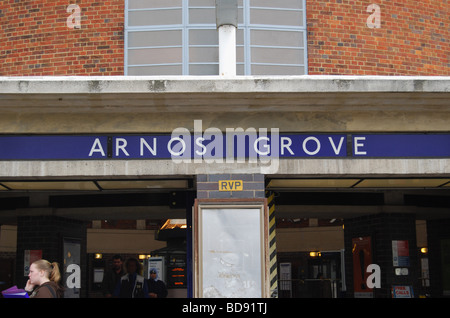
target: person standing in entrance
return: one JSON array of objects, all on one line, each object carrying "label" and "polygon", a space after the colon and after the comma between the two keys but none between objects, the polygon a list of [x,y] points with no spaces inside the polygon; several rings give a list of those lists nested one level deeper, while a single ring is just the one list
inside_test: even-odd
[{"label": "person standing in entrance", "polygon": [[152,298],[166,298],[168,293],[166,286],[164,282],[158,278],[156,269],[151,269],[150,272],[150,278],[148,281],[149,297]]},{"label": "person standing in entrance", "polygon": [[113,256],[112,266],[112,270],[106,273],[103,279],[102,284],[102,290],[104,297],[108,298],[112,297],[116,286],[119,281],[124,274],[125,276],[125,272],[123,268],[123,260],[121,256],[117,254]]},{"label": "person standing in entrance", "polygon": [[148,298],[148,287],[144,277],[138,274],[141,272],[141,265],[138,260],[134,258],[131,258],[126,261],[126,266],[127,274],[122,276],[116,287],[113,296],[119,298]]},{"label": "person standing in entrance", "polygon": [[60,279],[61,281],[61,276],[58,263],[55,262],[51,263],[49,261],[41,259],[32,263],[30,267],[29,275],[28,276],[29,278],[25,286],[25,290],[30,293],[30,298],[61,298],[63,293],[63,288],[59,284]]}]

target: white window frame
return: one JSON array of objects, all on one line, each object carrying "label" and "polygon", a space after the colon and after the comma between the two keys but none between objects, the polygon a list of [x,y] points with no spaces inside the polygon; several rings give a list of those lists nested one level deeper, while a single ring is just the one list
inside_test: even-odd
[{"label": "white window frame", "polygon": [[[218,64],[218,60],[216,63],[207,62],[203,63],[199,62],[193,63],[189,63],[189,49],[192,47],[218,47],[218,45],[207,46],[203,45],[193,46],[189,45],[189,31],[192,29],[216,29],[216,24],[189,24],[189,0],[182,0],[182,7],[170,7],[150,9],[128,9],[129,5],[129,0],[125,0],[124,55],[124,74],[128,76],[128,71],[129,67],[149,66],[181,65],[182,75],[190,75],[189,71],[190,65],[213,64]],[[252,65],[296,66],[295,67],[304,67],[304,74],[297,75],[308,75],[307,31],[306,18],[306,0],[302,0],[302,9],[286,9],[261,7],[252,7],[252,8],[272,10],[284,10],[301,11],[303,19],[301,27],[296,26],[272,25],[250,24],[250,0],[243,0],[243,6],[238,8],[244,12],[241,22],[238,26],[244,33],[244,44],[238,44],[238,47],[244,47],[244,62],[238,61],[237,65],[244,65],[244,75],[251,75]],[[182,34],[182,45],[172,47],[182,47],[182,63],[176,63],[131,65],[128,64],[128,51],[133,48],[128,48],[128,38],[130,32],[148,31],[165,31],[168,30],[181,30]],[[133,11],[160,10],[164,10],[168,9],[182,9],[182,24],[149,26],[128,26],[128,12]],[[251,45],[251,30],[268,30],[281,31],[302,32],[303,38],[303,47],[273,46],[265,46]],[[252,63],[251,58],[251,51],[253,47],[257,47],[287,49],[294,49],[303,50],[303,64],[258,63]],[[142,48],[158,48],[156,45]],[[190,7],[193,8],[212,8],[210,7]]]}]

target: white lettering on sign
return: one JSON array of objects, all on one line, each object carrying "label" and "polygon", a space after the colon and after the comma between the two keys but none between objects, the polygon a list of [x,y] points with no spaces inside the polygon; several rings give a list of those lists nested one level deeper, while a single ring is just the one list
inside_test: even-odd
[{"label": "white lettering on sign", "polygon": [[150,147],[150,146],[144,138],[140,138],[140,155],[143,156],[144,156],[144,146],[148,149],[153,156],[156,156],[156,138],[153,138],[153,147]]},{"label": "white lettering on sign", "polygon": [[360,148],[364,147],[364,143],[361,142],[367,138],[363,137],[354,137],[354,154],[357,155],[365,155],[368,153],[365,151],[360,150]]},{"label": "white lettering on sign", "polygon": [[340,153],[341,149],[344,139],[344,137],[341,137],[340,140],[339,144],[337,148],[336,147],[332,138],[333,137],[328,137],[328,138],[333,149],[336,155],[338,155]]},{"label": "white lettering on sign", "polygon": [[266,151],[261,151],[258,145],[259,145],[259,141],[262,140],[270,141],[271,140],[267,137],[260,137],[258,138],[257,138],[254,144],[254,149],[257,154],[262,155],[268,155],[270,152],[270,147],[268,144],[264,144],[263,147]]},{"label": "white lettering on sign", "polygon": [[127,156],[129,156],[129,154],[125,149],[127,145],[127,140],[123,138],[117,138],[116,141],[116,156],[119,156],[119,151],[121,151]]},{"label": "white lettering on sign", "polygon": [[[186,149],[186,141],[183,139],[179,137],[173,137],[175,138],[171,138],[168,144],[168,150],[172,156],[176,156],[177,157],[183,155]],[[174,147],[176,151],[173,150],[172,145],[172,144],[174,141],[178,141],[181,145],[181,150],[178,143],[176,146]]]},{"label": "white lettering on sign", "polygon": [[203,163],[203,159],[205,163],[223,163],[223,145],[224,143],[222,131],[220,129],[213,127],[209,127],[203,131],[202,124],[202,120],[194,120],[194,133],[195,143],[194,147],[196,156],[194,156],[194,163]]},{"label": "white lettering on sign", "polygon": [[[315,137],[307,137],[303,142],[302,147],[304,152],[309,155],[313,155],[317,154],[320,150],[321,146],[320,141]],[[306,146],[308,142],[308,141],[312,140],[315,142],[316,146],[315,145],[315,150],[311,151],[308,150]]]},{"label": "white lettering on sign", "polygon": [[[307,154],[313,156],[317,154],[320,150],[322,145],[318,138],[311,136],[304,139],[302,146],[303,151]],[[328,137],[328,139],[333,150],[336,155],[340,154],[345,137],[340,137],[339,142],[340,143],[336,146],[335,142],[332,137]],[[282,154],[284,154],[284,147],[288,148],[290,153],[293,154],[289,147],[291,145],[292,141],[287,137],[283,137],[286,139],[282,141]],[[285,145],[285,141],[289,141],[287,145]],[[312,141],[313,143],[309,142]]]},{"label": "white lettering on sign", "polygon": [[286,137],[281,137],[281,155],[284,155],[284,149],[286,148],[292,156],[295,153],[291,150],[290,146],[292,145],[292,140],[290,138]]},{"label": "white lettering on sign", "polygon": [[[325,135],[321,134],[313,135],[296,134],[280,136],[278,128],[258,128],[227,128],[225,133],[218,128],[212,127],[202,130],[202,120],[194,120],[194,134],[189,128],[179,127],[174,129],[170,137],[166,136],[108,136],[107,144],[101,137],[94,137],[93,142],[89,146],[88,156],[98,158],[106,157],[115,158],[171,158],[174,163],[258,163],[258,167],[268,173],[277,171],[280,157],[312,157],[317,156],[324,157],[347,156],[346,136],[342,134],[336,135]],[[365,155],[364,143],[365,137],[359,136],[354,138],[354,155]]]},{"label": "white lettering on sign", "polygon": [[105,156],[105,152],[104,151],[100,141],[99,138],[96,138],[92,146],[90,151],[89,156],[90,158],[94,153],[95,152],[100,152],[102,156]]},{"label": "white lettering on sign", "polygon": [[206,154],[207,148],[203,143],[206,139],[202,137],[198,137],[195,142],[198,147],[202,148],[202,151],[197,150],[195,151],[197,155],[201,156]]}]

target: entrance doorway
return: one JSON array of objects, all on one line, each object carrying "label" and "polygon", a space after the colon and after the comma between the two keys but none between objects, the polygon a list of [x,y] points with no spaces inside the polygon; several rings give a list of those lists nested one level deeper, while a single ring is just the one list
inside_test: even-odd
[{"label": "entrance doorway", "polygon": [[[162,179],[110,180],[51,180],[43,181],[29,180],[15,181],[1,180],[0,202],[1,224],[13,224],[19,215],[24,216],[38,213],[85,221],[88,225],[88,257],[93,260],[88,262],[87,297],[101,297],[98,285],[100,266],[105,272],[109,267],[108,258],[117,253],[130,257],[148,256],[155,252],[162,255],[172,247],[168,242],[155,239],[156,233],[167,219],[185,219],[189,222],[196,191],[193,177],[171,178]],[[303,183],[296,187],[291,183],[287,186],[274,185],[268,180],[266,189],[277,192],[275,199],[276,231],[278,259],[279,297],[339,297],[345,290],[343,264],[340,248],[344,247],[339,241],[343,236],[342,224],[346,218],[358,217],[386,211],[415,211],[418,220],[448,218],[449,196],[448,183],[426,188],[429,179],[423,179],[424,184],[409,180],[401,186],[388,188],[388,178],[385,185],[374,188],[366,187],[335,188],[315,187],[305,188]],[[330,240],[342,245],[331,248],[321,245],[311,248],[299,245],[313,242],[311,232],[323,239],[332,233]],[[185,248],[186,258],[186,286],[190,286],[190,235],[186,233],[186,241],[176,245],[176,249]],[[173,269],[180,269],[180,256],[173,257],[166,253],[169,260],[166,264]],[[13,277],[17,267],[14,263],[8,274],[0,279],[9,285],[8,277]],[[289,276],[283,278],[281,264],[289,264]],[[423,233],[418,231],[417,247],[426,247],[426,240],[418,238]],[[95,254],[103,254],[103,262],[94,261]],[[314,257],[309,252],[321,252]],[[307,222],[304,229],[297,229]],[[1,254],[0,262],[6,258]],[[283,265],[283,270],[287,269],[288,265]],[[9,263],[2,267],[10,268]],[[187,290],[184,295],[190,296]],[[330,224],[335,227],[331,230]]]},{"label": "entrance doorway", "polygon": [[[183,268],[187,273],[190,269],[186,267],[187,262],[186,247],[188,236],[184,228],[183,238],[178,237],[174,240],[181,241],[183,258],[172,253],[163,255],[165,251],[175,246],[173,237],[161,237],[161,228],[169,219],[180,219],[189,220],[185,212],[191,211],[195,194],[192,177],[169,177],[160,179],[118,180],[48,180],[44,181],[30,180],[2,180],[0,195],[0,224],[7,225],[17,228],[19,218],[27,217],[58,218],[75,221],[76,226],[86,227],[82,251],[86,250],[86,254],[82,256],[81,288],[80,297],[84,298],[103,297],[101,286],[102,277],[111,267],[112,257],[117,254],[122,255],[124,262],[129,258],[137,258],[141,263],[152,254],[158,254],[166,257],[166,273],[173,269]],[[0,281],[8,288],[13,285],[22,286],[26,277],[18,269],[23,261],[15,257],[4,270],[6,277],[12,277],[8,280],[1,277]],[[33,249],[43,249],[42,257],[64,264],[64,251],[62,242],[54,245],[58,250],[49,254],[44,246],[38,243]],[[167,282],[174,277],[164,277],[168,286],[180,289],[179,282]],[[183,280],[184,293],[173,293],[177,297],[186,297],[188,283]],[[3,270],[6,261],[0,250],[0,259]],[[57,235],[58,239],[66,239],[65,234]],[[182,258],[184,266],[179,265]],[[15,245],[11,249],[16,250]],[[64,265],[61,271],[66,269]]]},{"label": "entrance doorway", "polygon": [[344,288],[342,255],[343,251],[330,251],[328,252],[309,252],[287,253],[279,253],[278,257],[279,267],[279,298],[340,298]]}]

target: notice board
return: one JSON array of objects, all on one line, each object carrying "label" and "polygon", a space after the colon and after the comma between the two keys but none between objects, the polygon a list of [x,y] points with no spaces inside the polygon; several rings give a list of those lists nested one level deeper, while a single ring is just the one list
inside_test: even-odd
[{"label": "notice board", "polygon": [[258,298],[267,297],[268,289],[266,285],[267,277],[267,221],[267,210],[265,204],[246,203],[222,204],[201,204],[196,206],[194,220],[194,227],[195,243],[194,250],[195,272],[195,296],[203,298]]}]

